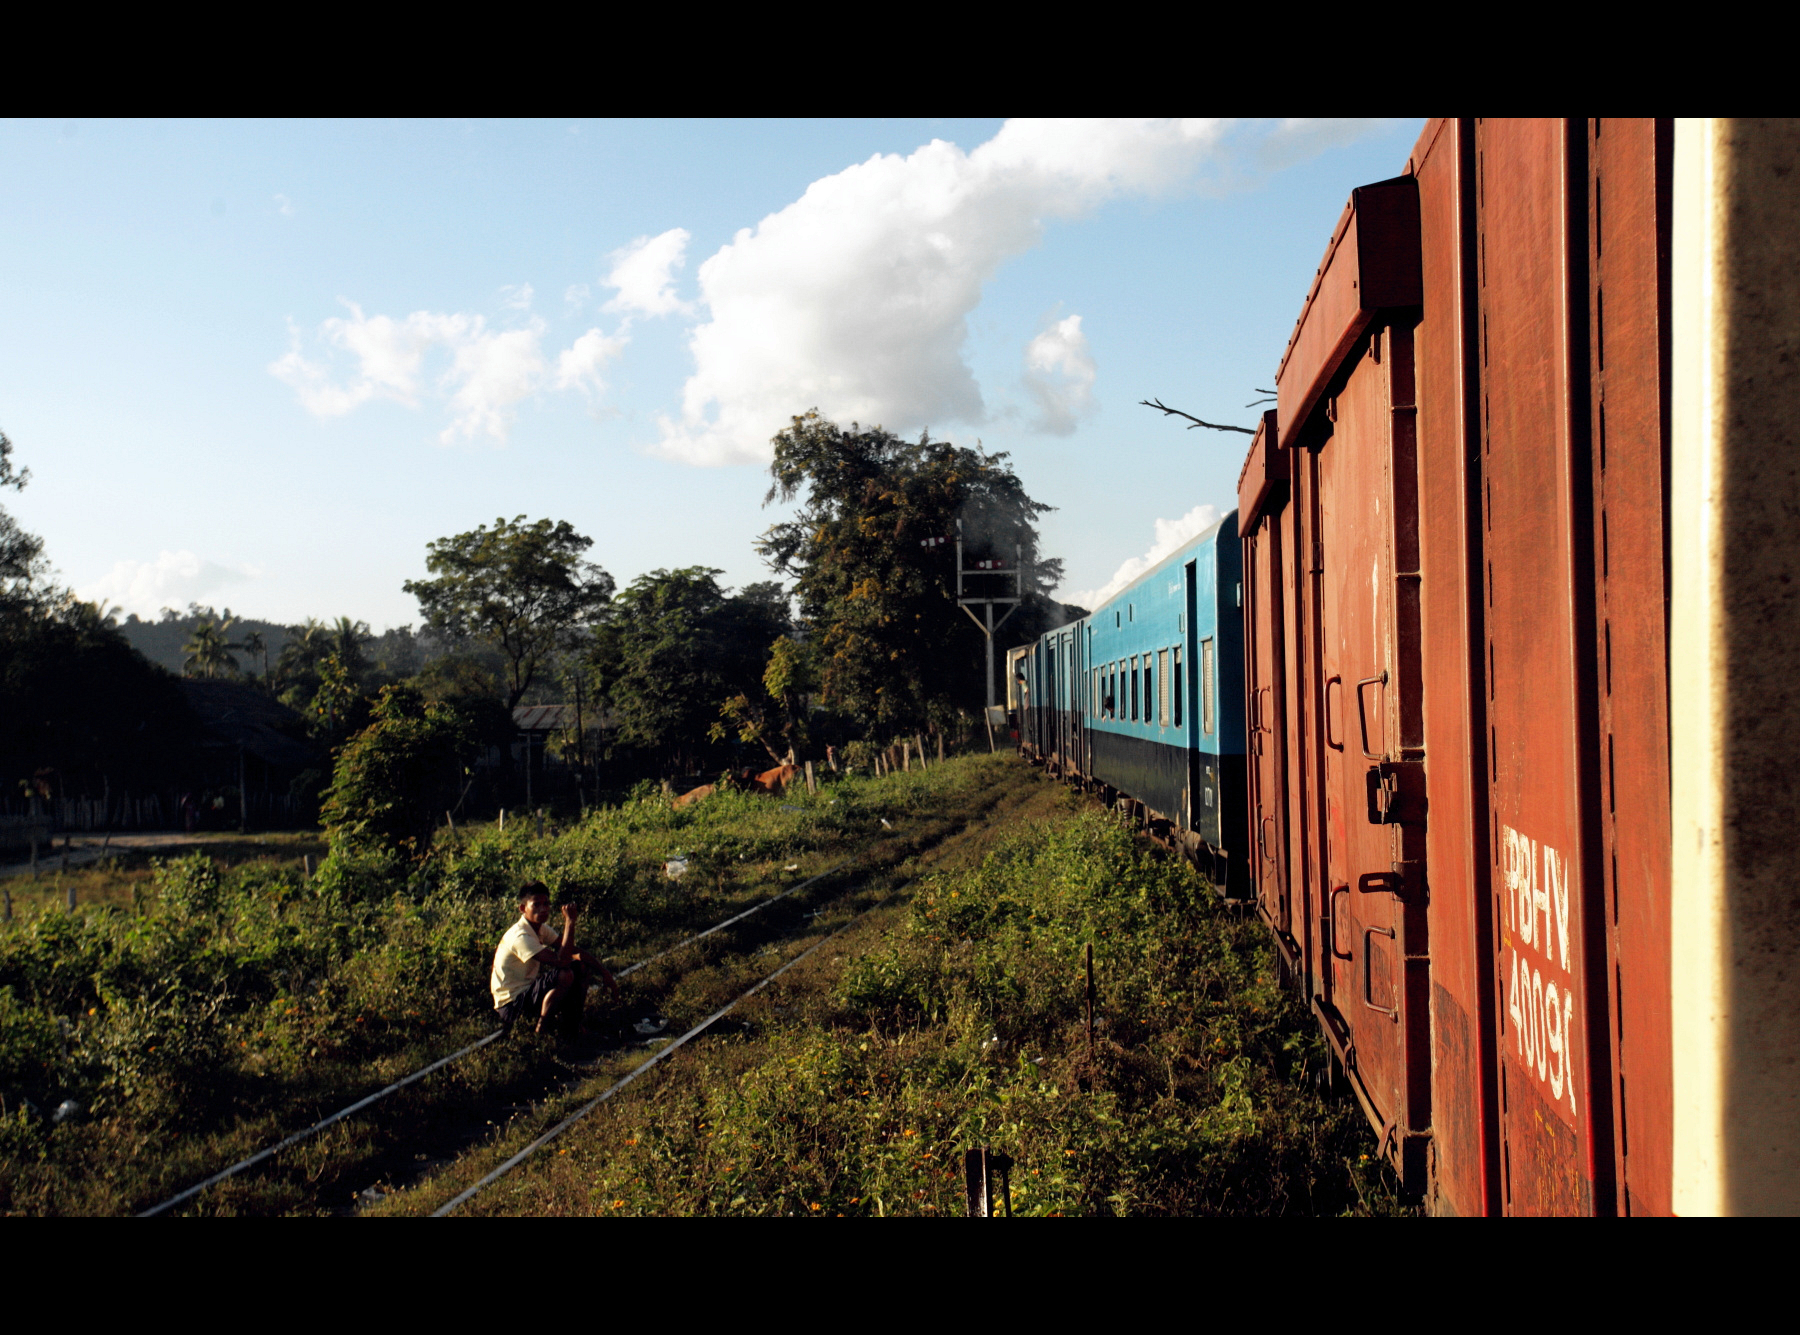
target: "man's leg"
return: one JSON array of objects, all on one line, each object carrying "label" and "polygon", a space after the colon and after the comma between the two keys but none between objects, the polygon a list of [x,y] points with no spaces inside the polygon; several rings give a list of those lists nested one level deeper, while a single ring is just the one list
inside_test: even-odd
[{"label": "man's leg", "polygon": [[585,1000],[588,984],[588,970],[578,962],[568,973],[570,980],[559,1003],[561,1007],[560,1030],[563,1039],[571,1044],[580,1041],[585,1008]]},{"label": "man's leg", "polygon": [[554,975],[554,984],[545,990],[536,1031],[540,1034],[544,1033],[553,1016],[563,1004],[569,992],[573,979],[569,970],[560,970]]}]

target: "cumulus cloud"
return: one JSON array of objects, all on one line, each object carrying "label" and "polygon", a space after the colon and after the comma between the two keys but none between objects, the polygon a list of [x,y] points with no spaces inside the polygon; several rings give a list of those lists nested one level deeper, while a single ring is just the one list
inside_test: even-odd
[{"label": "cumulus cloud", "polygon": [[[699,267],[700,292],[710,316],[690,337],[696,370],[685,386],[680,417],[663,421],[662,451],[697,464],[752,462],[767,458],[769,437],[795,412],[815,405],[832,418],[878,422],[896,430],[984,419],[987,405],[963,354],[968,316],[979,302],[983,286],[1007,260],[1036,244],[1047,221],[1080,214],[1115,196],[1152,194],[1195,182],[1223,149],[1227,124],[1217,120],[1012,121],[972,152],[937,140],[906,156],[881,155],[813,183],[799,200],[738,235]],[[1075,405],[1064,400],[1047,415],[1063,423]]]},{"label": "cumulus cloud", "polygon": [[[578,387],[593,395],[603,390],[598,368],[623,345],[623,338],[609,340],[593,329],[557,357],[554,377],[542,346],[546,327],[538,317],[513,328],[492,328],[481,314],[415,312],[402,319],[365,313],[358,304],[346,301],[350,315],[324,320],[317,334],[326,360],[308,358],[300,331],[290,326],[291,349],[267,369],[294,390],[305,408],[317,416],[340,416],[371,400],[383,399],[418,408],[428,393],[443,399],[450,421],[439,437],[445,443],[482,436],[505,442],[515,405],[546,387]],[[530,285],[503,290],[514,307],[530,302]],[[348,374],[335,374],[331,362],[354,363]],[[442,369],[428,377],[427,361],[435,356]]]},{"label": "cumulus cloud", "polygon": [[[797,412],[815,406],[833,419],[879,423],[897,431],[985,420],[988,405],[963,354],[968,320],[986,284],[1007,260],[1034,246],[1051,220],[1078,216],[1113,198],[1188,189],[1219,191],[1245,187],[1268,171],[1366,132],[1368,123],[1301,120],[1239,124],[1215,119],[1013,120],[972,152],[937,140],[908,155],[882,154],[815,182],[792,204],[743,231],[698,267],[700,298],[708,316],[689,337],[695,368],[684,389],[680,414],[662,420],[661,452],[697,464],[752,463],[768,458],[770,436]],[[1064,430],[1085,405],[1087,368],[1077,359],[1054,362],[1055,375],[1027,382],[1047,429]]]},{"label": "cumulus cloud", "polygon": [[260,578],[263,572],[256,566],[208,560],[189,550],[173,551],[163,550],[154,561],[120,560],[106,575],[79,589],[80,597],[106,605],[117,604],[127,612],[151,618],[164,606],[185,606],[234,583]]},{"label": "cumulus cloud", "polygon": [[1093,386],[1098,372],[1078,315],[1072,315],[1051,324],[1028,343],[1025,352],[1024,385],[1038,405],[1033,426],[1049,434],[1072,435],[1079,420],[1093,409]]},{"label": "cumulus cloud", "polygon": [[629,341],[625,336],[606,336],[599,328],[589,330],[559,355],[555,380],[556,389],[578,389],[592,398],[598,398],[606,389],[601,373],[606,363],[617,357]]},{"label": "cumulus cloud", "polygon": [[1221,513],[1216,505],[1202,503],[1175,520],[1157,518],[1154,522],[1154,542],[1144,555],[1131,558],[1120,565],[1110,580],[1096,589],[1072,592],[1063,596],[1065,601],[1091,609],[1096,608],[1181,547],[1219,521]]},{"label": "cumulus cloud", "polygon": [[610,255],[611,268],[604,284],[616,290],[616,294],[607,304],[606,309],[627,314],[654,316],[685,312],[691,308],[675,294],[674,276],[685,264],[685,254],[690,232],[676,227],[653,237],[641,237]]},{"label": "cumulus cloud", "polygon": [[508,309],[529,310],[534,297],[534,289],[530,283],[512,285],[505,285],[499,291],[502,306]]}]

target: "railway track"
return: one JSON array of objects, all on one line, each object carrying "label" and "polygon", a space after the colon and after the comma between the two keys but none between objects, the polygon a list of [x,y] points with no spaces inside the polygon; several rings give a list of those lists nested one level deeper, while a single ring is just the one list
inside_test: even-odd
[{"label": "railway track", "polygon": [[[141,1218],[156,1217],[198,1197],[211,1188],[271,1160],[275,1156],[323,1132],[445,1068],[476,1053],[503,1036],[505,1029],[496,1029],[452,1053],[431,1062],[269,1146],[241,1160],[136,1215]],[[822,871],[773,896],[674,943],[618,971],[614,977],[624,979],[748,919],[841,871],[854,859],[842,859]],[[658,1053],[619,1084],[619,1088],[713,1023],[738,1003],[734,1002]]]}]

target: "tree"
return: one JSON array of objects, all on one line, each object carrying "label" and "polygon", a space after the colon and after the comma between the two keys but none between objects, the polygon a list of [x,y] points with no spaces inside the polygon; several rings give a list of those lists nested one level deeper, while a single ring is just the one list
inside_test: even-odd
[{"label": "tree", "polygon": [[[49,573],[43,554],[43,540],[23,530],[4,508],[0,508],[0,607],[17,608],[28,602]],[[22,490],[29,480],[29,470],[18,470],[12,462],[13,442],[0,430],[0,489]]]},{"label": "tree", "polygon": [[230,677],[238,675],[239,665],[231,651],[235,647],[227,640],[227,632],[233,623],[228,620],[221,622],[202,620],[196,627],[183,650],[185,656],[184,665],[190,675],[207,678]]},{"label": "tree", "polygon": [[605,607],[614,589],[614,580],[601,567],[582,559],[592,542],[564,521],[539,520],[528,525],[523,515],[428,544],[427,568],[437,578],[406,582],[403,589],[417,597],[428,624],[450,635],[476,637],[497,649],[507,662],[507,708],[516,707],[542,668],[575,628],[592,623]]},{"label": "tree", "polygon": [[443,812],[455,804],[463,767],[473,751],[465,720],[453,707],[426,701],[416,689],[402,685],[383,687],[373,705],[371,722],[342,747],[321,810],[321,818],[333,847],[380,848],[421,856],[428,850],[432,834]]},{"label": "tree", "polygon": [[[191,762],[200,731],[173,676],[136,652],[117,629],[110,609],[82,601],[50,583],[41,539],[20,529],[5,511],[0,509],[0,783],[10,795],[21,782],[42,793],[50,776],[65,795],[164,781],[171,772],[178,774]],[[11,441],[0,432],[0,489],[22,489],[30,474],[13,466]]]},{"label": "tree", "polygon": [[758,583],[731,597],[717,582],[718,569],[694,566],[671,571],[659,569],[636,580],[617,597],[612,615],[597,635],[593,658],[618,722],[618,739],[624,744],[662,751],[677,764],[705,745],[721,699],[757,688],[771,644],[791,628],[779,586]]},{"label": "tree", "polygon": [[[801,500],[793,520],[771,526],[757,545],[774,570],[793,575],[801,613],[818,638],[820,687],[826,701],[879,730],[902,733],[985,704],[983,636],[956,602],[954,540],[960,519],[967,559],[996,558],[1021,567],[1025,606],[1007,625],[1003,643],[1020,643],[1068,618],[1065,609],[1046,596],[1062,578],[1062,562],[1041,557],[1035,523],[1050,507],[1031,499],[1003,455],[922,437],[910,443],[880,429],[840,428],[812,411],[774,437],[773,483],[764,502]],[[1010,594],[1010,579],[991,592]]]},{"label": "tree", "polygon": [[368,623],[341,616],[326,631],[327,652],[337,658],[352,677],[361,678],[367,666],[364,647],[373,637]]},{"label": "tree", "polygon": [[235,647],[255,657],[260,657],[263,669],[262,679],[266,687],[268,679],[267,644],[262,632],[255,630],[250,630],[243,636]]},{"label": "tree", "polygon": [[808,716],[812,699],[818,688],[817,665],[811,646],[783,635],[772,644],[759,692],[740,692],[725,701],[720,710],[720,720],[712,725],[709,735],[717,742],[733,734],[743,743],[760,745],[777,764],[794,763],[809,741]]}]

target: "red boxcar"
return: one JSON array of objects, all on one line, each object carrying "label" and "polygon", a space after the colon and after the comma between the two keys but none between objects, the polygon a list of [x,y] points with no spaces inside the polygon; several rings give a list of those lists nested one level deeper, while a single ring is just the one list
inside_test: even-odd
[{"label": "red boxcar", "polygon": [[1279,409],[1264,420],[1239,483],[1244,555],[1251,837],[1261,909],[1405,1185],[1443,1213],[1667,1213],[1670,1209],[1669,827],[1667,573],[1669,126],[1656,120],[1434,120],[1399,178],[1356,190],[1333,235],[1278,373]]}]

